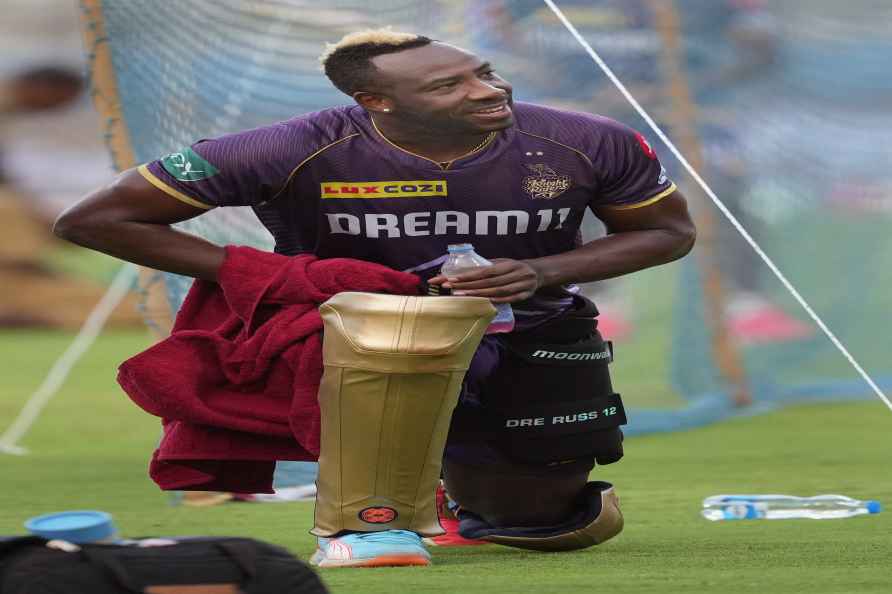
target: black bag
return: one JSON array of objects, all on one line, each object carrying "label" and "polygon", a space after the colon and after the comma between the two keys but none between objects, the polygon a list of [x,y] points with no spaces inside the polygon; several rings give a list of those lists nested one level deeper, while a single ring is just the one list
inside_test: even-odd
[{"label": "black bag", "polygon": [[306,565],[283,548],[252,539],[231,537],[174,539],[176,544],[161,546],[108,545],[90,544],[80,545],[80,550],[69,552],[46,547],[46,539],[34,537],[0,539],[0,594],[302,594],[323,594],[327,591],[318,576]]}]

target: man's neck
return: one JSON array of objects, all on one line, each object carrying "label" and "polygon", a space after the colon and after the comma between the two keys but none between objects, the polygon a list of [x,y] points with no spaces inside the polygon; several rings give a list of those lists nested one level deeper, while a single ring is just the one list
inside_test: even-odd
[{"label": "man's neck", "polygon": [[427,130],[413,129],[404,125],[395,125],[388,117],[372,116],[373,123],[379,132],[389,142],[406,151],[439,163],[447,163],[469,154],[482,145],[491,134],[485,132],[474,134],[452,134],[432,133]]}]

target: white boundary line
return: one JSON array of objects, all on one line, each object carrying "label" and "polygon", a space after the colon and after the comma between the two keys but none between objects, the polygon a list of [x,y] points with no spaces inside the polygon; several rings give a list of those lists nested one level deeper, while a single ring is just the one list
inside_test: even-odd
[{"label": "white boundary line", "polygon": [[108,289],[86,319],[78,333],[67,349],[55,362],[42,383],[28,399],[18,416],[0,438],[0,453],[23,455],[28,454],[28,450],[16,444],[26,434],[36,421],[44,408],[63,385],[73,367],[92,345],[102,330],[108,318],[129,292],[137,275],[137,267],[128,263],[119,270]]},{"label": "white boundary line", "polygon": [[543,0],[546,4],[622,94],[697,182],[723,214],[766,264],[769,268],[829,339],[867,383],[887,407],[892,411],[892,402],[815,312],[808,303],[735,217],[690,164],[673,143],[632,95],[599,55],[581,35],[552,0]]}]

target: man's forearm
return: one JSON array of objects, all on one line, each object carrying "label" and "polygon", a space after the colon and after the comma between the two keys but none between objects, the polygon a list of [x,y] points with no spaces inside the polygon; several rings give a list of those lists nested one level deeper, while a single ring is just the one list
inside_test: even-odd
[{"label": "man's forearm", "polygon": [[166,225],[134,222],[116,222],[99,225],[70,227],[57,223],[54,232],[61,237],[74,243],[134,263],[156,269],[216,282],[218,271],[224,259],[224,249],[201,238],[178,230]]},{"label": "man's forearm", "polygon": [[659,229],[655,230],[629,231],[618,233],[594,240],[576,249],[562,254],[527,260],[540,276],[540,286],[548,286],[604,280],[673,261],[687,254],[694,244],[694,235]]}]

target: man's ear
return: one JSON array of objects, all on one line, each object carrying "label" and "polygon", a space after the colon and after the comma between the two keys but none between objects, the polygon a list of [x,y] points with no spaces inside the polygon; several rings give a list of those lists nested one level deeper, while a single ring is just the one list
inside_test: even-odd
[{"label": "man's ear", "polygon": [[373,112],[383,112],[385,113],[393,111],[393,104],[391,100],[381,94],[363,91],[359,91],[353,94],[353,98],[357,103],[368,111]]}]

